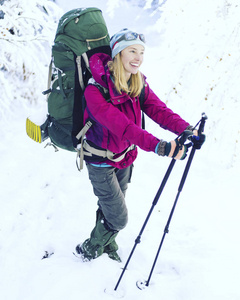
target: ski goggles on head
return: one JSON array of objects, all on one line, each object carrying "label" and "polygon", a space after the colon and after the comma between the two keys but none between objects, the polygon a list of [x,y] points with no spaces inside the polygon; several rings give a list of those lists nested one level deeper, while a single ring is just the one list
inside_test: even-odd
[{"label": "ski goggles on head", "polygon": [[135,32],[128,32],[126,33],[119,38],[116,42],[119,42],[123,40],[128,41],[137,40],[138,38],[143,42],[145,43],[146,42],[145,37],[143,34],[139,34]]},{"label": "ski goggles on head", "polygon": [[[135,32],[129,31],[119,37],[114,43],[112,47],[112,51],[116,45],[117,44],[122,41],[130,42],[136,40],[140,39],[139,40],[144,43],[146,42],[145,37],[143,34],[139,34]],[[114,39],[114,35],[112,38]]]}]

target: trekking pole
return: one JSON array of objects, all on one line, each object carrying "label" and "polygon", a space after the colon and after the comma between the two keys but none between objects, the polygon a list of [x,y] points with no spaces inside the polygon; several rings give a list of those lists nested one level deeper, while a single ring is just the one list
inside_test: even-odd
[{"label": "trekking pole", "polygon": [[[155,259],[151,270],[147,281],[146,282],[138,281],[137,283],[137,287],[142,290],[145,286],[149,286],[149,283],[154,269],[159,255],[162,247],[163,242],[167,233],[169,233],[169,228],[172,217],[179,197],[182,190],[189,171],[192,162],[196,149],[193,144],[193,146],[185,168],[182,178],[179,185],[178,192],[175,199],[174,203],[167,222],[164,231]],[[204,112],[201,119],[195,127],[200,123],[198,131],[198,137],[204,131],[205,121],[207,120],[207,116]]]},{"label": "trekking pole", "polygon": [[[135,250],[137,245],[141,242],[141,237],[146,226],[153,211],[153,210],[157,203],[159,199],[167,181],[175,164],[176,161],[173,157],[160,186],[155,197],[149,212],[137,238],[136,237],[135,243],[126,263],[121,274],[117,283],[114,289],[114,291],[116,291],[126,270],[128,265]],[[185,130],[178,138],[180,139],[178,144],[182,145],[184,144],[186,140],[192,133],[191,131]]]}]

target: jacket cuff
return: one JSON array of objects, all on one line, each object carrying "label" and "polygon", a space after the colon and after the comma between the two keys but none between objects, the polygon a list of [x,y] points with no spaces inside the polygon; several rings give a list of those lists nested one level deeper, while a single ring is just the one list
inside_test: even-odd
[{"label": "jacket cuff", "polygon": [[165,150],[167,142],[163,140],[159,140],[161,141],[157,144],[155,151],[159,156],[165,156]]}]

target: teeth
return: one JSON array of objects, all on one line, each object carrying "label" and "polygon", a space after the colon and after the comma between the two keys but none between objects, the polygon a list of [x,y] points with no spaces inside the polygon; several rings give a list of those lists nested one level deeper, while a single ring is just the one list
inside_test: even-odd
[{"label": "teeth", "polygon": [[138,67],[138,64],[131,63],[133,64],[131,65]]}]

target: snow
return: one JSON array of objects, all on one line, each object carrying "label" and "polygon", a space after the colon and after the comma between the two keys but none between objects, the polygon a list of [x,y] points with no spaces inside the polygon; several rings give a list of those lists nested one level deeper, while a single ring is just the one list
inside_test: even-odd
[{"label": "snow", "polygon": [[[141,70],[146,74],[151,87],[167,105],[195,126],[204,111],[208,117],[205,129],[207,139],[202,149],[196,152],[186,182],[182,191],[149,286],[141,291],[136,286],[136,280],[147,280],[156,253],[171,209],[177,193],[180,180],[187,160],[176,163],[161,197],[155,208],[116,293],[104,294],[104,289],[113,290],[152,204],[154,198],[170,162],[169,158],[158,158],[156,154],[140,151],[126,198],[129,211],[129,224],[118,236],[119,252],[123,262],[120,264],[111,260],[105,255],[88,263],[83,263],[72,255],[75,246],[86,239],[94,225],[97,206],[88,177],[86,168],[79,174],[75,165],[75,154],[61,150],[55,153],[53,148],[33,142],[25,133],[25,121],[28,116],[34,121],[41,123],[46,116],[46,102],[41,93],[46,87],[50,48],[59,18],[63,12],[79,6],[79,1],[57,1],[62,10],[58,10],[52,1],[37,1],[20,1],[5,1],[0,8],[9,7],[10,19],[0,19],[1,33],[1,43],[0,82],[1,86],[0,123],[1,128],[0,161],[1,169],[0,178],[1,202],[0,219],[0,298],[6,300],[37,300],[114,299],[123,294],[123,299],[212,300],[240,300],[238,284],[240,272],[239,247],[239,197],[238,192],[240,159],[239,135],[240,131],[239,110],[240,47],[239,22],[240,7],[237,1],[201,0],[163,1],[156,10],[156,1],[99,1],[93,0],[81,1],[81,6],[95,6],[101,8],[111,34],[125,27],[145,33],[147,41],[145,60]],[[159,137],[168,140],[173,139],[173,135],[147,120],[147,130]],[[17,42],[6,40],[7,26],[14,19],[15,28],[20,27]],[[24,8],[31,29],[23,44],[26,23],[21,18],[13,18]],[[45,5],[50,13],[50,19],[38,12],[35,3]],[[42,260],[45,251],[56,253],[49,258]],[[38,21],[33,29],[31,19],[37,16]],[[7,39],[15,38],[7,34]]]}]

